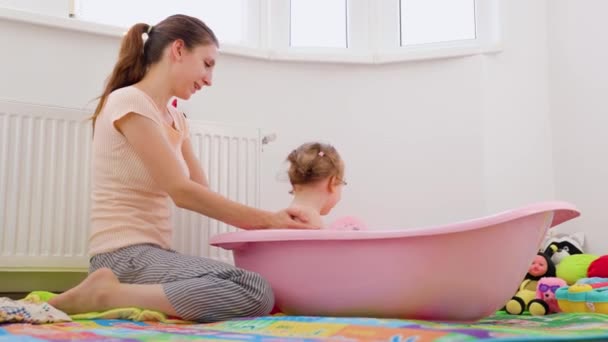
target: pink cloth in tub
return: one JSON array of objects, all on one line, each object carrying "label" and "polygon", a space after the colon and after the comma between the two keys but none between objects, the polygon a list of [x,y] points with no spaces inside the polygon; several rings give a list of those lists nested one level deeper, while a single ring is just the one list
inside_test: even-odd
[{"label": "pink cloth in tub", "polygon": [[334,230],[367,230],[366,224],[361,220],[355,217],[351,216],[345,216],[334,221],[327,229]]}]

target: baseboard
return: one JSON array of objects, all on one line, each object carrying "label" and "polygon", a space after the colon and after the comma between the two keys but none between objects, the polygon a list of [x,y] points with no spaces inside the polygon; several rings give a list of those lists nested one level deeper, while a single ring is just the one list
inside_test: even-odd
[{"label": "baseboard", "polygon": [[67,290],[73,287],[82,281],[88,274],[84,271],[59,271],[0,271],[0,293],[5,293],[22,294],[37,290],[41,290],[59,293]]},{"label": "baseboard", "polygon": [[20,292],[16,292],[6,293],[0,292],[0,298],[5,297],[7,297],[14,300],[22,299],[28,294],[26,293]]}]

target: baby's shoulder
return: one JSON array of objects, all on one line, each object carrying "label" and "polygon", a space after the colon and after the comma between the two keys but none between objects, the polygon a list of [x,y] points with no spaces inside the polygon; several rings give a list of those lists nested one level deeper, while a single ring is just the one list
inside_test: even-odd
[{"label": "baby's shoulder", "polygon": [[323,221],[319,212],[309,207],[297,205],[292,204],[290,207],[292,209],[296,209],[303,213],[308,219],[308,223],[312,225],[317,226],[321,228],[325,228],[324,222]]}]

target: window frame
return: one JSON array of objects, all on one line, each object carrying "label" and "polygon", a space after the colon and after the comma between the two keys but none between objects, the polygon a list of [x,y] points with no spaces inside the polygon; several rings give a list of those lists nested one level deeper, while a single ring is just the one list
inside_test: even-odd
[{"label": "window frame", "polygon": [[[246,23],[243,28],[242,37],[242,41],[237,43],[233,42],[227,43],[228,45],[255,48],[258,44],[260,37],[259,23],[260,19],[259,13],[260,3],[261,0],[242,0],[244,5],[245,3],[244,14],[247,18]],[[72,19],[77,20],[80,22],[91,22],[82,18],[82,12],[80,1],[76,0],[69,0],[70,4],[68,17]],[[103,25],[119,27],[115,25],[98,23]],[[129,27],[120,27],[126,30]],[[151,22],[148,24],[155,24]]]},{"label": "window frame", "polygon": [[[306,47],[289,47],[290,0],[249,0],[248,13],[250,18],[248,22],[246,42],[242,44],[221,43],[220,54],[268,60],[332,63],[382,64],[498,53],[502,51],[501,37],[502,23],[500,0],[476,0],[476,16],[477,38],[473,40],[445,42],[420,45],[400,46],[399,15],[392,15],[398,12],[399,0],[348,0],[348,48]],[[69,11],[65,17],[61,17],[5,8],[0,8],[0,18],[21,21],[51,27],[57,27],[107,36],[121,37],[126,29],[113,26],[83,21],[75,17],[76,0],[69,0]]]},{"label": "window frame", "polygon": [[237,46],[226,46],[223,52],[233,55],[244,55],[272,60],[379,64],[454,57],[482,54],[492,54],[502,51],[501,37],[502,21],[500,15],[500,0],[475,0],[476,32],[477,36],[475,40],[452,41],[420,45],[400,46],[399,0],[348,0],[348,48],[306,47],[289,47],[290,0],[257,0],[263,3],[265,15],[261,17],[261,36],[266,37],[266,41],[253,55]]}]

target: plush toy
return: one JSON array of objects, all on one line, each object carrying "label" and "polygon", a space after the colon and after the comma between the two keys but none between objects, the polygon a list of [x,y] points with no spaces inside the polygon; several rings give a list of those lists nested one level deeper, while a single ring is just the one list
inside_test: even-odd
[{"label": "plush toy", "polygon": [[594,277],[592,278],[585,278],[579,279],[576,283],[571,286],[563,288],[559,288],[555,295],[558,301],[560,309],[564,312],[569,313],[586,312],[608,314],[608,279]]},{"label": "plush toy", "polygon": [[544,315],[552,313],[557,313],[561,311],[556,298],[555,293],[560,287],[568,286],[565,280],[555,277],[543,277],[538,281],[536,293],[536,298],[531,301],[528,306],[529,312],[533,315]]},{"label": "plush toy", "polygon": [[537,284],[539,279],[543,277],[555,277],[555,267],[550,258],[540,251],[535,257],[524,280],[520,285],[519,289],[515,295],[509,300],[505,306],[505,310],[510,314],[515,315],[520,315],[527,309],[530,302],[536,298]]},{"label": "plush toy", "polygon": [[553,262],[556,266],[566,257],[570,255],[580,254],[584,254],[584,245],[585,239],[583,233],[567,234],[554,233],[551,229],[543,241],[542,247],[542,251],[551,258]]},{"label": "plush toy", "polygon": [[599,256],[588,254],[576,254],[565,257],[557,266],[556,269],[556,273],[557,277],[563,279],[570,285],[574,284],[577,280],[588,277],[588,270],[590,266]]},{"label": "plush toy", "polygon": [[604,255],[593,261],[591,263],[588,268],[587,273],[587,277],[592,278],[596,277],[603,278],[608,278],[608,255]]}]

